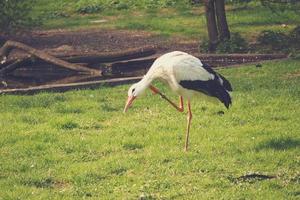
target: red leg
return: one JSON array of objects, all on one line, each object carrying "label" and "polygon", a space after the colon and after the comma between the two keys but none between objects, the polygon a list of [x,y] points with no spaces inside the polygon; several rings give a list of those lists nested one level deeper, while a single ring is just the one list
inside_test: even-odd
[{"label": "red leg", "polygon": [[187,124],[187,128],[186,137],[185,146],[184,150],[186,151],[188,150],[189,138],[190,127],[192,118],[191,106],[190,105],[190,100],[188,100],[188,109]]},{"label": "red leg", "polygon": [[180,112],[183,112],[184,111],[183,98],[184,97],[180,96],[180,104],[179,109],[176,109]]},{"label": "red leg", "polygon": [[155,87],[152,85],[151,85],[148,87],[152,90],[153,94],[159,94],[160,93],[159,89]]},{"label": "red leg", "polygon": [[150,85],[149,88],[151,89],[154,94],[158,94],[164,99],[168,102],[176,109],[180,112],[183,112],[184,110],[183,102],[183,98],[184,97],[180,96],[180,103],[179,107],[173,102],[166,97],[165,95],[160,92],[158,88],[157,88],[152,85]]}]

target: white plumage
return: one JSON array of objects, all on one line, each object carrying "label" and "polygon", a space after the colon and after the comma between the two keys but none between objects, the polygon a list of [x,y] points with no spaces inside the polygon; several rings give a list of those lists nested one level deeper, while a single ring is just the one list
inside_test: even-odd
[{"label": "white plumage", "polygon": [[[124,113],[130,107],[134,99],[139,96],[149,87],[153,92],[158,93],[162,96],[179,111],[183,112],[183,98],[186,98],[188,102],[188,120],[185,150],[187,150],[188,144],[189,132],[192,115],[190,107],[190,99],[195,96],[199,96],[211,99],[219,100],[228,108],[231,103],[231,99],[228,91],[232,91],[230,83],[221,75],[212,70],[209,66],[204,64],[197,58],[184,52],[179,51],[175,51],[163,55],[157,59],[155,61],[143,79],[137,83],[132,85],[128,91],[128,99],[125,106]],[[161,93],[158,89],[150,84],[156,79],[168,84],[172,91],[180,96],[180,106],[178,107]]]},{"label": "white plumage", "polygon": [[192,91],[187,91],[179,85],[180,80],[201,80],[206,81],[210,79],[213,79],[213,75],[209,73],[203,68],[201,67],[202,65],[201,61],[197,58],[186,53],[178,51],[174,51],[163,55],[156,60],[153,64],[144,78],[150,80],[159,79],[164,81],[168,83],[171,89],[178,94],[187,97],[191,97],[193,93]]}]

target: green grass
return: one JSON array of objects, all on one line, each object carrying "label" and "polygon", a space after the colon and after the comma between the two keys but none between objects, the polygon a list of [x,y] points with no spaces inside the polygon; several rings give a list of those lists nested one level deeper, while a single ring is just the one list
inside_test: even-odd
[{"label": "green grass", "polygon": [[[183,152],[186,115],[177,112],[165,102],[148,92],[144,98],[138,99],[127,114],[122,113],[129,85],[114,87],[105,87],[95,90],[81,90],[62,93],[43,93],[32,96],[0,95],[0,199],[139,199],[222,199],[298,199],[300,195],[299,183],[300,179],[300,117],[300,61],[292,60],[266,62],[261,69],[252,64],[244,67],[218,70],[232,82],[234,88],[232,108],[227,111],[222,105],[215,105],[198,100],[193,100],[193,118],[190,141],[190,152]],[[267,180],[242,180],[237,177],[254,172],[277,177]],[[163,84],[157,84],[168,96],[177,99]]]},{"label": "green grass", "polygon": [[[199,7],[193,7],[183,4],[176,5],[163,8],[159,7],[152,7],[144,2],[138,3],[126,2],[128,6],[124,9],[116,9],[108,0],[98,5],[103,5],[103,10],[94,13],[82,15],[75,11],[81,6],[90,5],[89,3],[79,4],[69,0],[51,1],[47,0],[43,0],[37,2],[32,15],[44,19],[44,24],[42,28],[48,29],[63,28],[75,29],[92,27],[102,29],[113,28],[122,29],[143,30],[167,36],[182,36],[187,38],[198,39],[202,40],[207,38],[206,21],[203,6]],[[263,30],[268,30],[288,32],[296,26],[300,24],[300,17],[292,11],[287,11],[277,14],[266,8],[256,5],[250,5],[245,8],[234,7],[230,5],[227,8],[227,15],[230,28],[232,32],[239,32],[249,40],[253,41],[258,34]],[[91,21],[103,19],[109,20],[107,22],[96,24]],[[280,24],[285,24],[288,26],[284,28]],[[166,2],[161,0],[157,2]]]}]

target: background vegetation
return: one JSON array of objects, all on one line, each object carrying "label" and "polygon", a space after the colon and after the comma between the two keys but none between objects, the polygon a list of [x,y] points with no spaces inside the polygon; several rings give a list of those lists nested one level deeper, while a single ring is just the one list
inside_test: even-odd
[{"label": "background vegetation", "polygon": [[[109,0],[60,0],[56,1],[44,0],[35,1],[31,0],[21,1],[12,0],[10,1],[2,1],[2,14],[0,17],[0,26],[2,31],[7,32],[21,26],[41,28],[43,29],[64,28],[69,28],[78,29],[87,27],[92,28],[105,29],[109,28],[118,29],[128,29],[149,31],[166,36],[179,36],[189,40],[199,40],[200,44],[200,50],[204,52],[207,50],[207,31],[204,7],[201,1],[181,0],[153,0],[149,1]],[[218,47],[217,52],[221,53],[248,52],[266,52],[268,53],[278,51],[292,53],[299,51],[299,48],[294,41],[290,37],[291,32],[300,24],[299,3],[292,1],[287,4],[276,4],[261,0],[251,0],[245,1],[235,0],[227,1],[227,15],[230,31],[234,33],[232,40],[228,40],[224,42]],[[260,42],[263,40],[269,40],[272,44],[269,42]],[[35,26],[38,22],[39,26]],[[292,33],[300,33],[296,31]]]},{"label": "background vegetation", "polygon": [[[91,2],[87,1],[79,1],[73,4],[65,0],[52,6],[57,8],[54,13],[49,8],[45,16],[49,16],[44,21],[45,28],[55,28],[64,27],[77,28],[85,26],[97,28],[109,28],[141,30],[148,31],[167,36],[179,36],[191,39],[199,39],[201,44],[200,49],[205,52],[207,48],[207,31],[204,7],[202,4],[194,4],[189,1],[99,1],[101,0]],[[290,44],[296,44],[290,40],[272,40],[273,44],[266,45],[258,42],[258,38],[266,31],[274,32],[274,34],[284,34],[289,35],[292,30],[300,23],[300,17],[299,13],[292,9],[286,9],[286,7],[277,7],[275,12],[271,9],[269,4],[261,4],[261,1],[229,1],[227,4],[227,17],[230,29],[233,33],[233,39],[222,43],[216,51],[220,53],[249,52],[269,52],[273,51],[294,52],[295,48],[290,49]],[[107,22],[98,24],[92,22],[101,19],[107,20]],[[42,8],[38,5],[37,8]],[[36,12],[37,15],[41,12]]]},{"label": "background vegetation", "polygon": [[34,0],[26,0],[22,1],[16,0],[4,0],[0,2],[0,34],[3,33],[8,33],[16,30],[22,28],[28,28],[34,26],[37,21],[32,19],[31,12],[34,4]]},{"label": "background vegetation", "polygon": [[[20,2],[13,0],[11,1],[2,1],[6,6],[0,6],[3,14],[0,18],[0,24],[1,30],[7,30],[11,27],[17,27],[17,25],[34,24],[43,24],[43,26],[35,27],[44,29],[63,28],[70,28],[74,29],[83,28],[94,28],[105,29],[109,28],[143,30],[166,36],[179,36],[191,39],[197,39],[201,42],[207,41],[207,32],[204,8],[203,4],[195,4],[188,0],[181,1],[177,0],[164,0],[138,1],[118,0],[114,1],[108,0],[77,0],[79,1],[67,0],[56,1],[42,0],[36,1],[28,0]],[[300,24],[300,15],[296,10],[285,7],[273,8],[272,5],[267,4],[263,6],[260,0],[244,1],[231,0],[233,1],[227,1],[227,16],[230,30],[234,33],[239,33],[250,45],[251,50],[251,43],[256,43],[258,36],[264,31],[272,31],[281,34],[287,34]],[[18,9],[7,9],[7,6],[11,8],[14,6]],[[234,49],[230,45],[228,49]],[[100,20],[102,23],[95,23]],[[258,50],[261,48],[254,48]],[[8,18],[10,22],[7,22]]]}]

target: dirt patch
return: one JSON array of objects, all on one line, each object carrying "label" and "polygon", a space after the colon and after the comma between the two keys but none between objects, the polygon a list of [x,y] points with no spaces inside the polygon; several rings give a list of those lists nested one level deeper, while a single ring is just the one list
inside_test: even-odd
[{"label": "dirt patch", "polygon": [[17,41],[22,42],[35,48],[52,52],[59,51],[64,51],[65,54],[86,54],[106,52],[112,52],[145,46],[156,46],[159,53],[175,50],[179,50],[194,54],[198,52],[198,41],[189,40],[177,37],[168,38],[147,32],[141,31],[115,30],[106,30],[90,29],[88,30],[78,30],[74,31],[70,30],[60,30],[40,31],[36,31],[28,33],[15,37],[7,38]]}]

